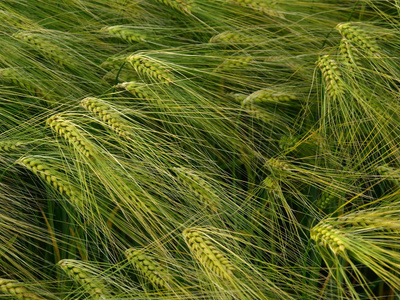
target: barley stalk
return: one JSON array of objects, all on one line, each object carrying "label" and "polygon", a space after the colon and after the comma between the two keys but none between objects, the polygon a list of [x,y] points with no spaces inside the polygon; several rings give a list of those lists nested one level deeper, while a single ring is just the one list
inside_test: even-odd
[{"label": "barley stalk", "polygon": [[235,269],[232,263],[226,258],[222,252],[215,247],[212,243],[203,233],[199,231],[194,228],[188,228],[183,231],[183,236],[194,257],[206,268],[211,271],[218,276],[224,279],[232,279],[234,276],[233,272]]},{"label": "barley stalk", "polygon": [[65,272],[67,276],[74,280],[77,284],[81,285],[90,296],[90,299],[107,299],[107,290],[105,282],[97,276],[93,275],[91,271],[87,268],[79,261],[71,259],[63,259],[58,262],[58,266]]},{"label": "barley stalk", "polygon": [[133,66],[137,73],[141,75],[152,79],[161,83],[169,83],[173,82],[173,77],[169,70],[163,66],[157,61],[147,56],[140,54],[134,54],[127,57],[127,61]]},{"label": "barley stalk", "polygon": [[118,111],[113,108],[110,104],[98,98],[92,97],[86,97],[81,102],[81,106],[87,110],[92,112],[95,116],[111,127],[117,134],[123,137],[126,137],[130,134],[127,130],[129,124],[121,115]]},{"label": "barley stalk", "polygon": [[45,299],[41,297],[30,291],[29,290],[25,284],[14,280],[6,279],[1,279],[0,277],[0,291],[5,294],[20,300],[43,300]]},{"label": "barley stalk", "polygon": [[327,87],[326,88],[328,96],[332,98],[332,99],[336,99],[344,93],[343,89],[343,85],[341,79],[341,74],[338,66],[335,60],[331,59],[329,55],[325,55],[320,57],[317,63],[322,73],[325,82]]},{"label": "barley stalk", "polygon": [[127,250],[126,249],[125,254],[128,260],[135,268],[139,270],[141,274],[149,280],[154,286],[163,288],[167,289],[171,289],[171,284],[173,280],[168,274],[167,270],[153,257],[146,253],[145,249],[139,249],[131,248]]},{"label": "barley stalk", "polygon": [[38,158],[36,157],[31,157],[27,156],[19,159],[17,163],[23,166],[34,173],[34,174],[40,176],[44,180],[51,186],[60,193],[68,196],[72,200],[76,203],[81,204],[80,198],[78,190],[73,187],[68,181],[64,179],[64,176],[47,164]]},{"label": "barley stalk", "polygon": [[65,119],[59,114],[51,117],[47,119],[46,124],[54,131],[61,136],[80,153],[89,158],[94,156],[93,146],[90,141],[86,139],[76,125],[70,121]]}]

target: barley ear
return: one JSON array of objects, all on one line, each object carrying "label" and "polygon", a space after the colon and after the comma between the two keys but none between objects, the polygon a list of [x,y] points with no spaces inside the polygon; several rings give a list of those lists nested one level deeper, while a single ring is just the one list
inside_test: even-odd
[{"label": "barley ear", "polygon": [[239,5],[243,7],[247,7],[253,10],[258,11],[264,14],[272,17],[285,18],[283,14],[273,8],[275,4],[275,3],[271,1],[272,2],[268,3],[269,6],[265,3],[261,1],[257,0],[229,0],[229,2]]},{"label": "barley ear", "polygon": [[91,142],[85,138],[81,131],[77,127],[75,124],[70,121],[65,119],[61,115],[57,114],[59,115],[54,115],[46,120],[46,124],[57,134],[61,136],[76,150],[83,155],[89,158],[94,156],[94,148]]},{"label": "barley ear", "polygon": [[202,266],[210,271],[216,275],[224,279],[232,279],[234,276],[233,272],[235,269],[233,265],[225,256],[221,251],[216,248],[208,238],[203,233],[199,231],[194,228],[188,228],[183,231],[183,236],[193,256],[199,261]]},{"label": "barley ear", "polygon": [[119,135],[126,138],[129,134],[127,130],[128,126],[128,122],[124,119],[116,109],[112,108],[111,104],[98,98],[92,97],[86,97],[81,102],[81,106],[85,109],[93,113],[97,118],[101,120],[106,124]]},{"label": "barley ear", "polygon": [[125,251],[125,254],[129,262],[146,278],[156,287],[167,289],[171,289],[172,278],[169,276],[167,270],[153,257],[146,253],[146,249],[140,249],[130,248]]},{"label": "barley ear", "polygon": [[311,229],[310,234],[311,239],[313,239],[319,246],[324,247],[329,249],[336,255],[343,255],[346,251],[344,235],[339,229],[334,228],[331,224],[322,222]]},{"label": "barley ear", "polygon": [[33,156],[26,156],[28,157],[23,157],[18,160],[17,163],[23,166],[27,169],[31,171],[36,175],[40,177],[57,191],[61,194],[67,195],[75,204],[82,205],[80,194],[77,189],[70,184],[64,177],[64,176],[54,169],[49,165],[38,158]]},{"label": "barley ear", "polygon": [[359,28],[354,24],[350,23],[339,23],[336,28],[344,38],[345,38],[351,43],[359,47],[359,49],[364,51],[374,56],[378,55],[380,51],[379,47],[376,41],[372,38],[368,36],[366,32],[365,32]]},{"label": "barley ear", "polygon": [[151,79],[157,82],[162,83],[166,83],[168,84],[173,82],[173,77],[170,71],[159,62],[147,56],[140,54],[134,54],[127,57],[127,61],[131,64],[138,74]]},{"label": "barley ear", "polygon": [[173,168],[173,170],[177,176],[178,181],[183,185],[190,189],[198,200],[199,198],[201,207],[208,208],[214,212],[217,212],[220,205],[219,201],[219,197],[215,194],[211,185],[209,184],[202,178],[193,171],[187,168],[181,167]]},{"label": "barley ear", "polygon": [[47,100],[51,100],[50,99],[47,94],[40,90],[38,86],[37,86],[33,83],[32,82],[30,74],[23,70],[24,69],[10,68],[3,68],[5,69],[0,69],[0,77],[8,81],[13,83],[14,85],[22,88],[27,90],[28,91],[33,95],[40,97]]},{"label": "barley ear", "polygon": [[17,39],[24,41],[30,44],[34,48],[38,50],[42,55],[51,59],[61,66],[67,66],[72,67],[76,65],[69,56],[65,55],[65,50],[59,47],[47,40],[42,37],[38,34],[22,31],[24,32],[19,32],[13,35]]},{"label": "barley ear", "polygon": [[[6,279],[1,279],[0,277],[0,291],[4,294],[15,298],[21,300],[45,300],[45,299],[36,294],[29,290],[28,286],[25,284],[14,280]],[[7,299],[9,298],[6,295]]]},{"label": "barley ear", "polygon": [[136,97],[142,99],[147,100],[151,100],[155,97],[151,95],[151,93],[149,89],[148,89],[146,84],[138,82],[132,81],[128,82],[124,82],[115,86],[118,88],[122,88],[126,90]]},{"label": "barley ear", "polygon": [[335,100],[336,99],[344,94],[344,90],[342,82],[342,75],[340,71],[337,63],[335,60],[331,59],[329,55],[324,55],[318,59],[317,65],[320,69],[326,85],[326,91],[328,96]]},{"label": "barley ear", "polygon": [[192,7],[193,1],[191,0],[157,0],[158,2],[168,6],[176,10],[186,14],[191,14]]},{"label": "barley ear", "polygon": [[72,279],[78,284],[84,288],[86,293],[90,295],[90,299],[107,299],[107,294],[108,296],[106,285],[102,279],[94,275],[79,261],[71,259],[63,259],[58,262],[58,266],[64,271],[66,275]]},{"label": "barley ear", "polygon": [[121,25],[117,25],[115,26],[110,26],[102,28],[102,31],[108,32],[108,33],[128,42],[133,44],[136,42],[140,42],[145,41],[145,36],[137,31],[129,27]]},{"label": "barley ear", "polygon": [[16,150],[21,148],[24,146],[23,143],[14,141],[0,141],[0,152],[9,152],[16,151]]}]

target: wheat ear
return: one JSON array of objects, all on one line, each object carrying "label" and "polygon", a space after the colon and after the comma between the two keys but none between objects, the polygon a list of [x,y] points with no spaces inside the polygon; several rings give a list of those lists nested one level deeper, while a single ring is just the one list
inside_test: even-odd
[{"label": "wheat ear", "polygon": [[232,279],[234,276],[233,272],[235,269],[233,265],[225,256],[220,250],[218,250],[206,236],[195,228],[188,228],[183,231],[183,236],[194,257],[207,269],[211,271],[218,276],[224,279]]},{"label": "wheat ear", "polygon": [[130,134],[127,130],[128,126],[128,122],[122,117],[120,113],[116,110],[108,103],[98,98],[92,97],[87,97],[81,101],[81,106],[87,110],[92,112],[95,116],[111,127],[117,134],[123,137],[126,137]]},{"label": "wheat ear", "polygon": [[70,121],[65,119],[59,114],[51,117],[47,119],[46,124],[54,131],[61,136],[79,152],[85,156],[89,158],[94,156],[94,152],[92,143],[86,139],[76,125]]},{"label": "wheat ear", "polygon": [[90,296],[90,299],[107,299],[107,294],[108,296],[106,285],[102,279],[94,275],[80,261],[71,259],[63,259],[58,262],[58,266],[64,271],[67,276],[74,280],[77,284],[81,285]]},{"label": "wheat ear", "polygon": [[6,279],[1,279],[0,277],[0,291],[5,294],[20,300],[45,300],[45,299],[41,297],[30,291],[29,290],[25,284],[14,280]]},{"label": "wheat ear", "polygon": [[163,66],[157,61],[147,56],[140,54],[134,54],[127,57],[127,61],[133,66],[137,73],[141,75],[152,79],[161,83],[169,83],[173,82],[173,77],[171,73],[168,69]]},{"label": "wheat ear", "polygon": [[171,289],[172,278],[169,276],[167,270],[153,257],[146,253],[145,249],[140,249],[130,248],[125,251],[125,254],[129,262],[145,277],[151,282],[154,286],[159,287],[166,289]]}]

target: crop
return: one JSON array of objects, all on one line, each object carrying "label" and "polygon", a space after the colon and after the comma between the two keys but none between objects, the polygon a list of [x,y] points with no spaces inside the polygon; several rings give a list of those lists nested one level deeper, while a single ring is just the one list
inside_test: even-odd
[{"label": "crop", "polygon": [[400,1],[338,0],[273,1],[269,0],[145,0],[140,1],[70,0],[3,0],[0,7],[0,299],[11,299],[316,299],[396,299],[400,297],[400,147],[400,38]]}]

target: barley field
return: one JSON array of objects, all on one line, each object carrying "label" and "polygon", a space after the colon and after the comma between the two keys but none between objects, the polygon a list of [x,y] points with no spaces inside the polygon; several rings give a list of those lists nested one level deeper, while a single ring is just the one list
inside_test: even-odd
[{"label": "barley field", "polygon": [[0,5],[0,299],[39,300],[121,299],[208,300],[326,300],[400,299],[400,0],[1,0]]}]

